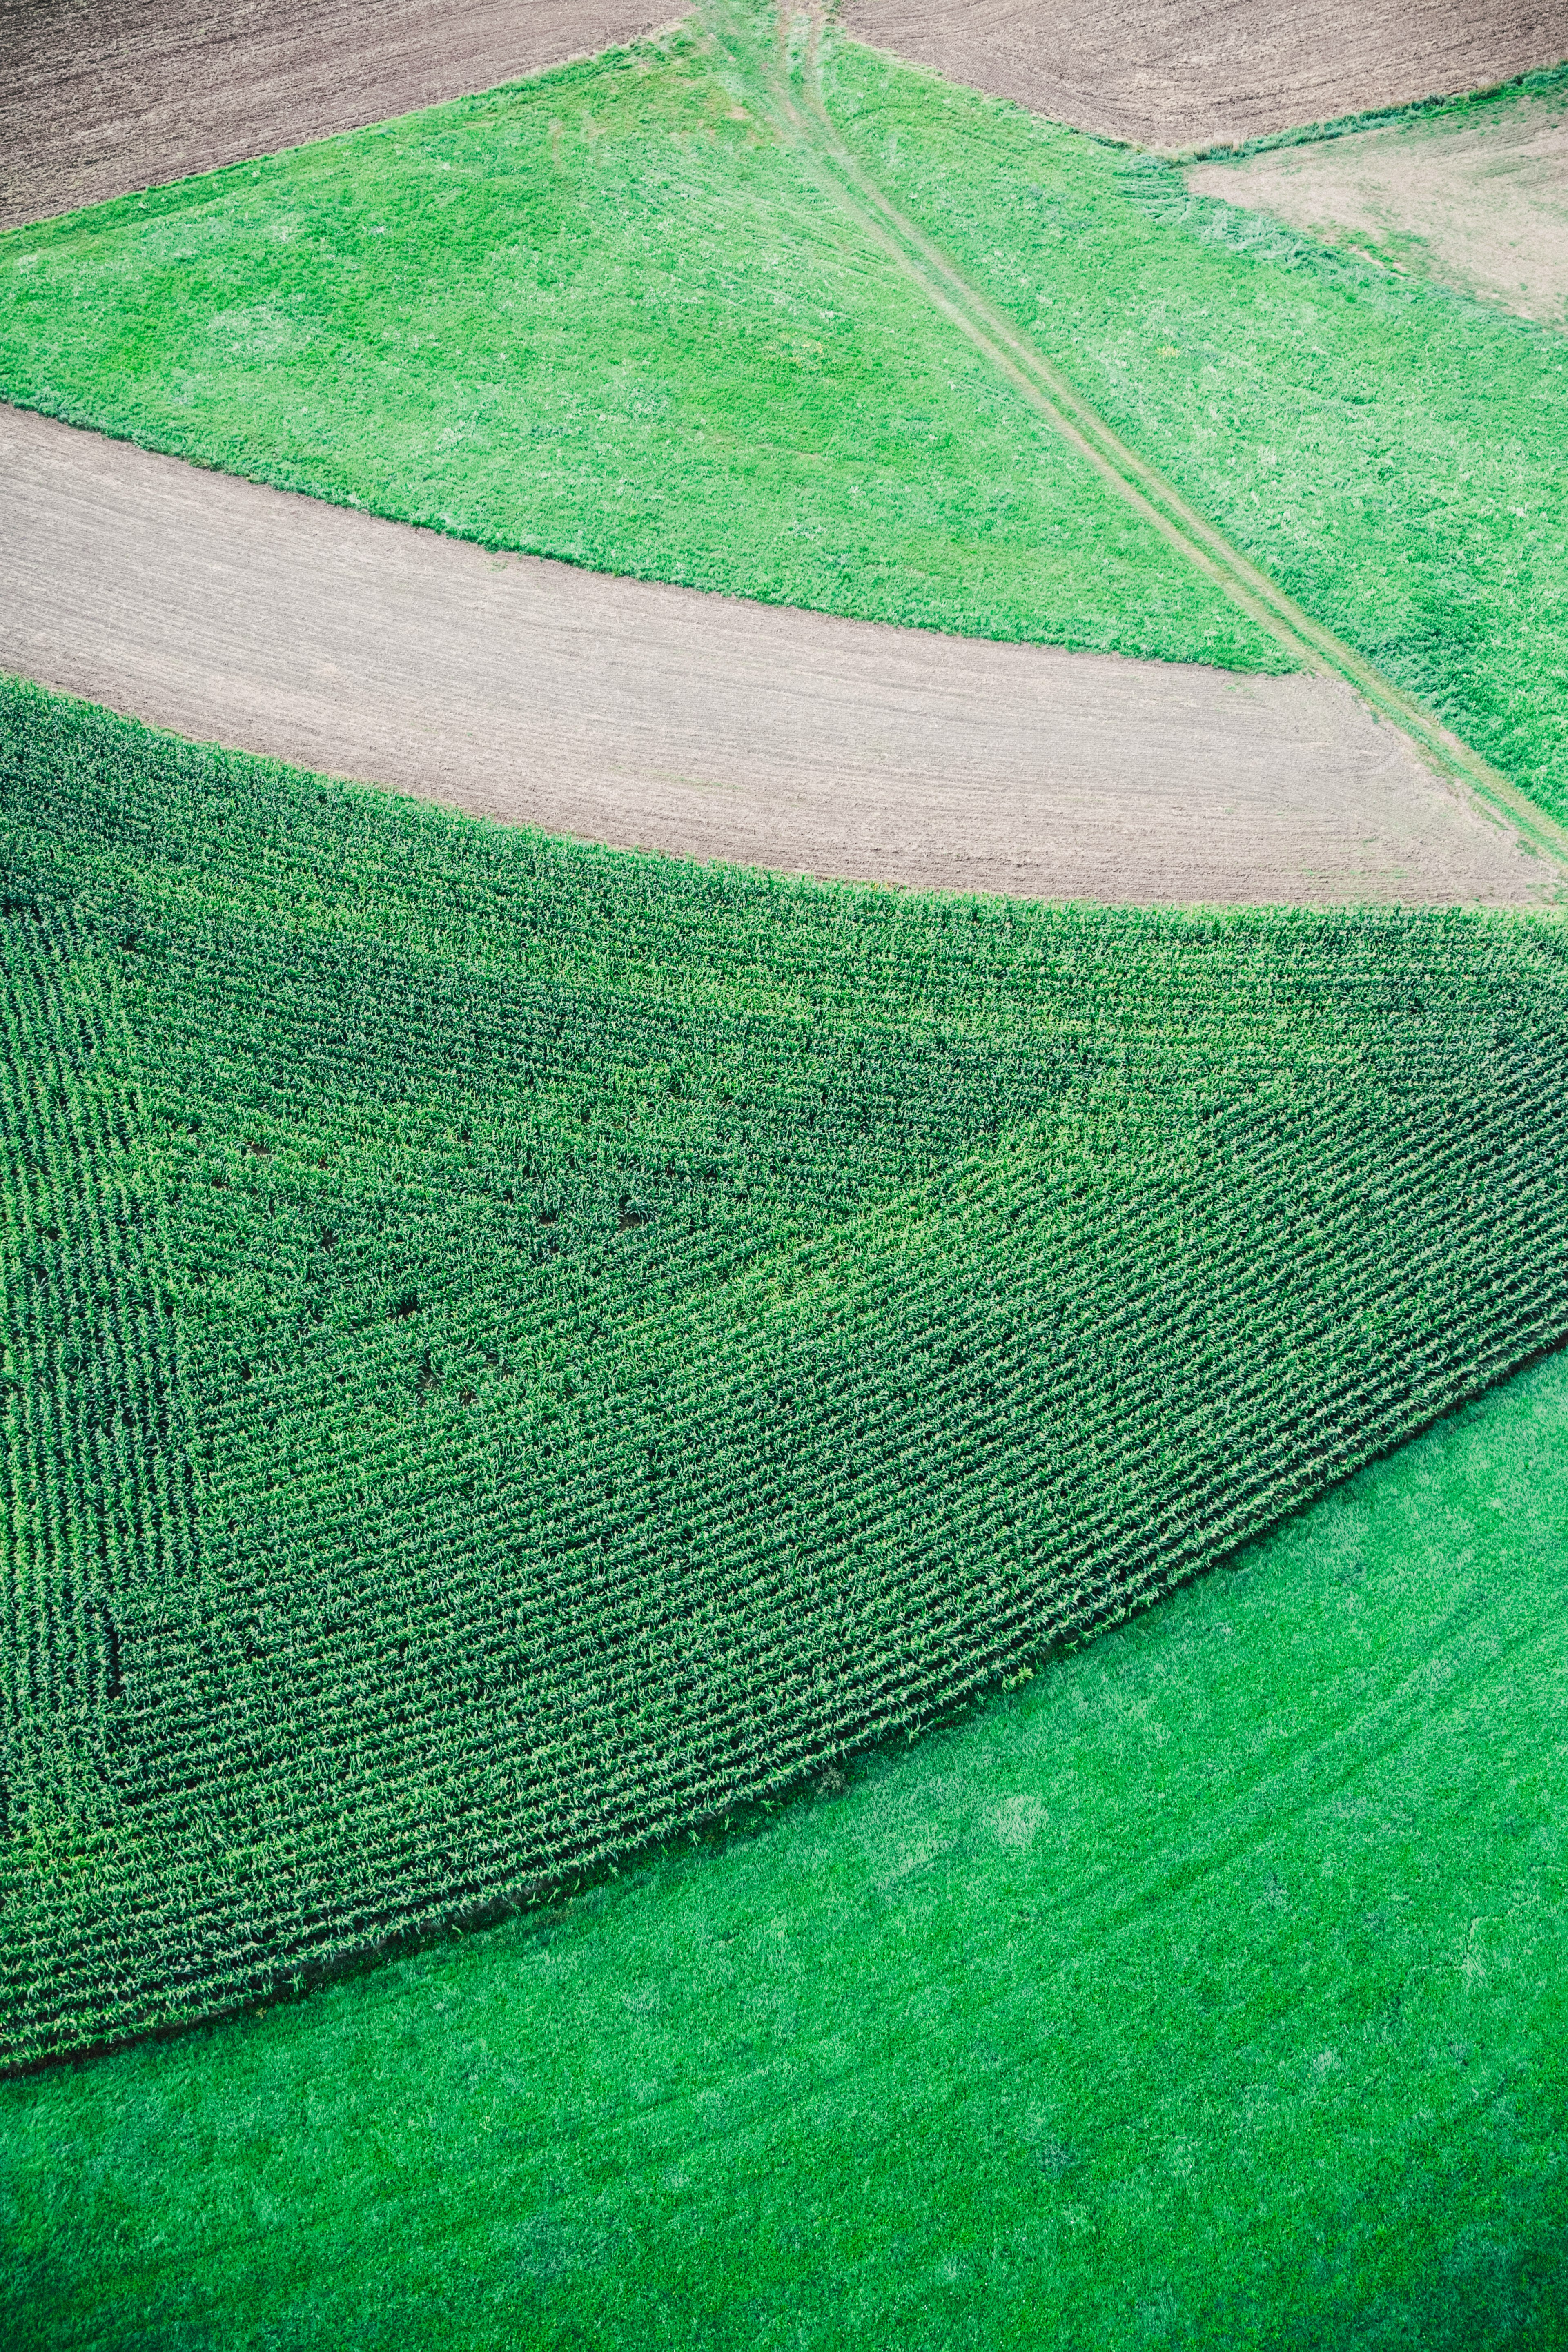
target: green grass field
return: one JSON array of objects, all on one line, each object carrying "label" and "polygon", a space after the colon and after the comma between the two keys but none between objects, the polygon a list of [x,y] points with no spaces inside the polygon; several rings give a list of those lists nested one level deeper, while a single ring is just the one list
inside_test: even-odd
[{"label": "green grass field", "polygon": [[305,2352],[311,2347],[826,2352],[826,2347],[1321,2347],[1358,2352],[1548,2352],[1567,2341],[1568,1857],[1561,1801],[1568,1648],[1568,1364],[1554,1358],[1356,1478],[1222,1570],[913,1749],[867,1759],[841,1793],[788,1805],[754,1838],[668,1856],[530,1918],[444,1945],[251,2019],[0,2087],[5,2340],[20,2352]]},{"label": "green grass field", "polygon": [[[1414,909],[1147,911],[900,894],[595,849],[193,744],[0,677],[0,2342],[21,2352],[647,2352],[1551,2351],[1568,2347],[1568,933],[1559,917]],[[1294,657],[1123,495],[1146,463],[1307,610],[1568,819],[1568,340],[1189,197],[1174,172],[921,74],[742,0],[709,0],[683,30],[531,82],[0,237],[0,397],[342,503],[617,572],[924,626],[1268,670]],[[1099,474],[964,328],[991,305],[1072,379],[1129,461]],[[836,137],[973,290],[944,317],[901,229],[882,243]]]},{"label": "green grass field", "polygon": [[[1264,667],[1288,658],[1067,448],[841,207],[806,157],[774,137],[747,46],[764,26],[735,0],[712,0],[740,46],[721,68],[696,34],[0,238],[0,394],[274,481],[500,544],[747,594],[947,629]],[[1112,426],[1316,617],[1435,709],[1543,808],[1568,816],[1568,593],[1558,554],[1567,517],[1568,341],[1451,294],[1406,285],[1185,192],[1172,171],[834,41],[824,80],[830,113],[879,184],[1071,378]]]},{"label": "green grass field", "polygon": [[879,184],[1075,382],[1110,425],[1300,604],[1429,707],[1544,808],[1568,815],[1568,580],[1559,557],[1568,522],[1568,338],[1439,287],[1415,286],[1214,199],[1191,197],[1174,167],[1093,141],[840,42],[826,60],[826,98],[836,124]]},{"label": "green grass field", "polygon": [[1152,915],[836,887],[563,844],[160,736],[16,684],[0,701],[5,1138],[7,1793],[3,2049],[17,2061],[201,2015],[410,1928],[542,1891],[655,1836],[758,1800],[1127,1614],[1568,1329],[1568,958],[1556,921],[1445,913]]},{"label": "green grass field", "polygon": [[215,465],[479,540],[623,572],[889,621],[1263,669],[1291,667],[1277,647],[1118,499],[867,241],[731,92],[689,35],[637,51],[0,237],[0,395]]}]

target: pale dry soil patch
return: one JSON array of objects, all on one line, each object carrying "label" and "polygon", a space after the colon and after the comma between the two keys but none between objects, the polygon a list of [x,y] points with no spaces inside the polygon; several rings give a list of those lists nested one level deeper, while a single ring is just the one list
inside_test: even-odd
[{"label": "pale dry soil patch", "polygon": [[1568,57],[1568,0],[1300,0],[1289,8],[1268,0],[847,0],[839,21],[849,35],[1079,128],[1170,152],[1258,136],[1385,105],[1488,87]]},{"label": "pale dry soil patch", "polygon": [[1239,163],[1207,162],[1188,170],[1191,188],[1264,213],[1331,241],[1353,243],[1395,270],[1436,279],[1542,321],[1568,327],[1568,103],[1524,100],[1487,110],[1479,122],[1411,121],[1252,156]]},{"label": "pale dry soil patch", "polygon": [[208,0],[0,0],[0,227],[34,220],[481,90],[637,37],[681,11],[649,0],[235,0],[222,7]]},{"label": "pale dry soil patch", "polygon": [[23,412],[0,408],[0,667],[182,733],[608,844],[907,886],[1152,904],[1386,901],[1524,903],[1555,895],[1559,871],[1427,772],[1396,728],[1375,720],[1343,683],[1318,677],[1267,677],[941,635],[732,600],[507,555],[200,468]]}]

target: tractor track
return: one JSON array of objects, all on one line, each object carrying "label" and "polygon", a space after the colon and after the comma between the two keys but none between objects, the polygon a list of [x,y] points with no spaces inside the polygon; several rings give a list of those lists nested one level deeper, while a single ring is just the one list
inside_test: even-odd
[{"label": "tractor track", "polygon": [[778,46],[758,43],[737,0],[702,0],[700,16],[749,96],[855,223],[1065,441],[1090,464],[1127,504],[1309,670],[1342,678],[1374,713],[1400,729],[1423,761],[1452,786],[1506,817],[1536,849],[1568,866],[1568,833],[1425,708],[1305,611],[1185,499],[1173,482],[1128,446],[1062,372],[1023,335],[884,193],[847,146],[829,118],[820,88],[821,0],[813,0],[798,66],[790,42],[801,17],[780,14]]}]

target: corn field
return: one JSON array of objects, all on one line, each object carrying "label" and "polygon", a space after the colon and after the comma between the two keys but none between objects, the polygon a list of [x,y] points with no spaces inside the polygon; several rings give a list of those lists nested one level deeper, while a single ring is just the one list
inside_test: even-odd
[{"label": "corn field", "polygon": [[1557,921],[1448,911],[1148,913],[915,897],[686,865],[550,840],[155,735],[105,712],[0,681],[0,1104],[3,1108],[0,1640],[0,2054],[16,2066],[221,2011],[396,1938],[542,1896],[655,1840],[715,1822],[1125,1617],[1568,1330],[1568,966]]}]

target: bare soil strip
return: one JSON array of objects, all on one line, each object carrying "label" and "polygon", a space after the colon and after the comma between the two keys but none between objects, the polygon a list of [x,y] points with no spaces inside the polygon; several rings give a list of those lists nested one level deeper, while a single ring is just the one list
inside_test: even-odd
[{"label": "bare soil strip", "polygon": [[0,0],[0,228],[273,152],[475,91],[626,41],[681,12],[648,0],[241,0],[223,7],[206,0]]},{"label": "bare soil strip", "polygon": [[846,0],[839,21],[852,36],[1079,128],[1168,151],[1247,139],[1383,105],[1490,86],[1568,57],[1568,0],[1305,0],[1292,8],[1260,0]]},{"label": "bare soil strip", "polygon": [[1524,317],[1568,326],[1568,104],[1523,99],[1486,111],[1479,122],[1414,121],[1345,134],[1329,141],[1258,153],[1239,163],[1206,163],[1189,169],[1188,184],[1195,192],[1258,210],[1331,241],[1352,242],[1398,272],[1436,279],[1505,305]]},{"label": "bare soil strip", "polygon": [[511,557],[192,467],[21,412],[0,408],[0,667],[184,733],[610,844],[909,886],[1152,904],[1382,901],[1527,904],[1552,894],[1559,871],[1441,783],[1337,678],[1268,678],[936,635],[723,599]]}]

